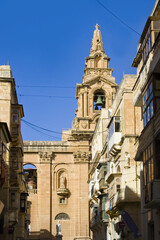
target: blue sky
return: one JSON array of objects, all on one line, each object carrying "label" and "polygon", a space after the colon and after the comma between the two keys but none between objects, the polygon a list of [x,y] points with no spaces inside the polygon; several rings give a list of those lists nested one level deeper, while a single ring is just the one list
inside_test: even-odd
[{"label": "blue sky", "polygon": [[[57,1],[53,0],[1,0],[1,9],[0,20],[1,24],[0,37],[0,65],[10,64],[16,83],[19,102],[24,108],[25,120],[41,127],[58,132],[44,132],[49,135],[44,134],[34,130],[22,122],[22,135],[24,140],[60,140],[62,129],[66,129],[71,128],[77,102],[75,98],[76,83],[81,83],[82,79],[85,62],[85,57],[89,56],[94,29],[97,22],[100,26],[105,52],[111,59],[110,63],[110,67],[114,69],[113,75],[116,79],[116,83],[120,83],[123,74],[135,74],[137,70],[131,67],[133,59],[136,54],[139,39],[139,35],[124,25],[116,18],[106,10],[95,0],[61,0]],[[152,10],[155,0],[136,0],[132,1],[124,0],[98,0],[123,21],[138,32],[141,33],[146,21]]]}]

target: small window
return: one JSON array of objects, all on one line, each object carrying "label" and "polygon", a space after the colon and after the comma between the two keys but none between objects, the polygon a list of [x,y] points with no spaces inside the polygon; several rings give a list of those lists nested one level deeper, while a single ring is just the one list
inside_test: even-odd
[{"label": "small window", "polygon": [[13,123],[18,123],[19,119],[17,114],[14,114],[12,119],[13,121]]},{"label": "small window", "polygon": [[66,198],[60,198],[59,201],[60,204],[66,204]]},{"label": "small window", "polygon": [[120,132],[120,117],[117,117],[116,115],[115,120],[115,132]]},{"label": "small window", "polygon": [[120,185],[116,185],[117,190],[118,194],[120,191]]}]

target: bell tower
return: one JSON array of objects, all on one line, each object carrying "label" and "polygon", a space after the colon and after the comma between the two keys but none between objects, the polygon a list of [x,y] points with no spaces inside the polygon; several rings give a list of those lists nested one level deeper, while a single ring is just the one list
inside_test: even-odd
[{"label": "bell tower", "polygon": [[85,60],[85,66],[83,80],[82,84],[77,84],[76,89],[76,97],[78,101],[78,109],[75,110],[76,117],[74,118],[72,130],[73,129],[80,131],[94,131],[95,126],[100,114],[102,107],[107,109],[111,108],[113,98],[116,92],[117,84],[115,83],[115,79],[112,75],[113,69],[109,68],[109,63],[110,59],[105,53],[102,40],[101,33],[99,29],[99,25],[96,24],[93,36],[91,49],[90,54]]}]

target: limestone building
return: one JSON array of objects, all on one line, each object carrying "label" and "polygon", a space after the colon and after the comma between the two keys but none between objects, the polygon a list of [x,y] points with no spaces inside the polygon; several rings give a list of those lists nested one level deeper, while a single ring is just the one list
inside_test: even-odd
[{"label": "limestone building", "polygon": [[91,217],[90,220],[90,229],[92,230],[93,240],[101,240],[105,239],[109,240],[116,239],[134,239],[140,236],[141,227],[140,208],[140,164],[134,162],[135,150],[135,143],[138,136],[138,131],[136,128],[135,123],[140,121],[141,117],[141,112],[139,108],[134,109],[133,102],[133,93],[132,89],[136,80],[136,75],[124,75],[122,80],[117,90],[111,109],[102,109],[100,117],[93,135],[91,143],[92,151],[92,157],[89,172],[89,197]]},{"label": "limestone building", "polygon": [[134,98],[133,100],[134,106],[140,108],[142,112],[142,121],[136,124],[141,126],[137,143],[137,150],[135,160],[141,162],[143,167],[143,170],[141,174],[141,190],[142,222],[142,227],[143,239],[148,240],[153,239],[157,240],[160,239],[160,176],[160,146],[159,148],[160,140],[160,1],[156,0],[152,13],[148,18],[140,38],[137,54],[132,65],[137,68],[137,78],[133,89],[134,91]]},{"label": "limestone building", "polygon": [[105,178],[107,188],[108,198],[105,209],[109,216],[109,223],[107,231],[107,239],[133,239],[137,238],[140,239],[141,233],[140,201],[140,170],[141,172],[140,164],[135,162],[134,160],[136,148],[135,147],[135,142],[137,141],[138,133],[135,123],[140,121],[141,117],[141,111],[137,108],[134,109],[133,102],[133,93],[132,89],[136,80],[136,75],[124,75],[114,100],[112,107],[112,112],[107,128],[108,128],[107,151],[107,172]]},{"label": "limestone building", "polygon": [[12,240],[27,239],[29,218],[27,218],[27,187],[25,183],[25,179],[23,175],[23,145],[21,133],[21,119],[23,116],[23,106],[18,104],[18,102],[15,85],[15,81],[12,75],[11,69],[9,65],[0,66],[0,130],[0,239],[5,240],[13,239]]},{"label": "limestone building", "polygon": [[[46,142],[42,141],[30,141],[24,142],[24,159],[26,171],[29,177],[27,178],[29,193],[29,199],[32,203],[31,208],[31,222],[30,239],[48,239],[61,238],[67,240],[74,240],[90,239],[89,222],[88,189],[88,170],[91,153],[89,143],[101,112],[101,108],[111,108],[113,98],[116,92],[117,85],[112,74],[113,69],[109,68],[109,59],[104,51],[100,30],[97,24],[94,32],[90,54],[86,59],[83,80],[81,84],[77,84],[76,91],[76,96],[78,103],[78,108],[75,112],[76,117],[74,119],[72,129],[63,132],[62,137],[62,141],[50,141]],[[59,229],[58,221],[61,226]]]}]

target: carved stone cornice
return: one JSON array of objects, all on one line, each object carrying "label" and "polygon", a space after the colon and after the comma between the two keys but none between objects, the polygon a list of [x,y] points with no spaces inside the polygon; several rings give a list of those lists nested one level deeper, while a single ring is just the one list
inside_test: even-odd
[{"label": "carved stone cornice", "polygon": [[108,69],[104,68],[85,68],[84,71],[85,75],[89,75],[104,76],[109,76],[107,75],[111,76],[113,71],[113,69],[107,68]]},{"label": "carved stone cornice", "polygon": [[73,153],[74,158],[74,162],[78,162],[76,163],[83,162],[89,162],[89,161],[91,154],[88,152],[84,152],[78,151]]},{"label": "carved stone cornice", "polygon": [[51,152],[39,152],[39,154],[40,162],[43,163],[50,162],[53,156],[53,153]]}]

